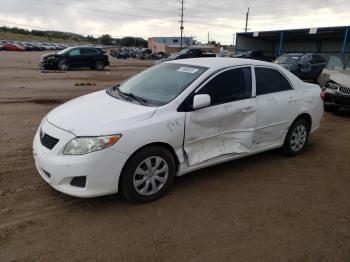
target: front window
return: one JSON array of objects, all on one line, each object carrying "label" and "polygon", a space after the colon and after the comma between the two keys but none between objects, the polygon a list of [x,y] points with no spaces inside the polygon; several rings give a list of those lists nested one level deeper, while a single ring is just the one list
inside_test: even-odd
[{"label": "front window", "polygon": [[70,56],[79,56],[80,54],[80,49],[75,49],[71,50],[68,54]]},{"label": "front window", "polygon": [[67,53],[65,52],[68,52],[74,48],[70,47],[67,47],[69,48],[66,48],[56,53],[60,55]]},{"label": "front window", "polygon": [[228,70],[216,76],[207,83],[197,94],[209,94],[211,98],[211,105],[215,105],[232,102],[238,100],[246,99],[251,97],[252,89],[251,67],[245,67],[241,68]]},{"label": "front window", "polygon": [[178,53],[181,54],[187,54],[188,53],[190,49],[186,48],[184,49],[183,49]]},{"label": "front window", "polygon": [[[140,98],[150,104],[157,105],[163,105],[169,103],[179,95],[183,91],[195,80],[207,70],[207,68],[197,66],[165,63],[152,67],[136,75],[120,85],[119,90],[122,94],[131,95],[134,97]],[[111,95],[114,95],[110,92]]]}]

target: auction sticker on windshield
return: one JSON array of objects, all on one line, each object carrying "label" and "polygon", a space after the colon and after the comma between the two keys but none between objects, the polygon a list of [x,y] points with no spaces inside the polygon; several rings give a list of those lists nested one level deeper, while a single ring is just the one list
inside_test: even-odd
[{"label": "auction sticker on windshield", "polygon": [[198,69],[186,67],[182,67],[180,68],[176,71],[181,72],[189,73],[193,74],[197,72],[198,70]]}]

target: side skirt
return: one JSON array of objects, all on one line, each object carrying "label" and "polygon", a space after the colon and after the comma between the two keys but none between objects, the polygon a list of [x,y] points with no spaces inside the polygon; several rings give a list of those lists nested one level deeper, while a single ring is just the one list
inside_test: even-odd
[{"label": "side skirt", "polygon": [[256,154],[275,149],[279,148],[283,146],[283,144],[274,144],[274,145],[261,149],[257,151],[253,152],[238,154],[229,154],[220,156],[203,162],[197,165],[191,167],[185,162],[181,164],[180,163],[179,170],[177,176],[181,176],[194,171],[211,166],[212,166],[220,164],[245,157]]}]

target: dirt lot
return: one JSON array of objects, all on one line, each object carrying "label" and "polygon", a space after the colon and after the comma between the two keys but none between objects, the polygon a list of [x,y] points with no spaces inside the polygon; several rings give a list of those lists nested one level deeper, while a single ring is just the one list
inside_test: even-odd
[{"label": "dirt lot", "polygon": [[[129,205],[117,196],[113,196],[91,199],[79,199],[63,195],[49,187],[37,174],[31,153],[32,139],[42,117],[50,110],[66,100],[107,87],[124,79],[147,67],[150,63],[138,61],[112,61],[112,67],[102,72],[86,70],[63,73],[41,73],[37,66],[41,53],[20,53],[0,52],[0,261],[128,261],[350,261],[350,112],[343,111],[337,115],[325,114],[321,128],[313,134],[304,155],[294,158],[284,158],[274,151],[198,171],[177,179],[170,193],[158,201],[143,205]],[[73,86],[77,82],[95,82],[97,86],[79,87]]]}]

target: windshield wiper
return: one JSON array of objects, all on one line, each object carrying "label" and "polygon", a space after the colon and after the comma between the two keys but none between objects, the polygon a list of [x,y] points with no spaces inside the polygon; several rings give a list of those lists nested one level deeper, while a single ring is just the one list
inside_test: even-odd
[{"label": "windshield wiper", "polygon": [[129,100],[131,99],[134,100],[143,105],[147,105],[149,104],[148,100],[145,99],[135,95],[136,94],[131,93],[127,93],[123,92],[119,89],[120,84],[118,84],[118,85],[111,88],[107,90],[108,93],[114,97],[117,95],[122,98]]},{"label": "windshield wiper", "polygon": [[145,99],[135,95],[136,94],[130,93],[125,93],[119,90],[119,88],[117,89],[120,94],[124,96],[132,98],[132,99],[137,101],[141,104],[146,105],[148,104],[148,101]]}]

